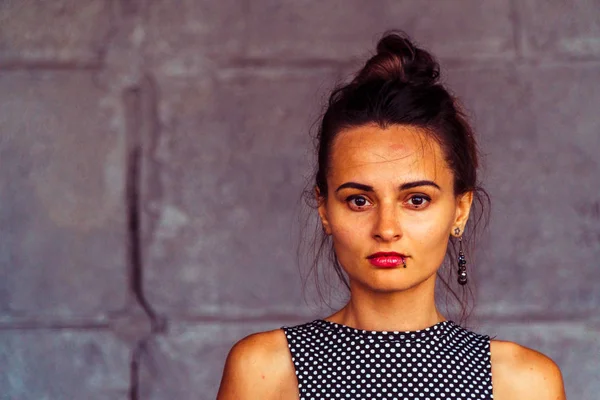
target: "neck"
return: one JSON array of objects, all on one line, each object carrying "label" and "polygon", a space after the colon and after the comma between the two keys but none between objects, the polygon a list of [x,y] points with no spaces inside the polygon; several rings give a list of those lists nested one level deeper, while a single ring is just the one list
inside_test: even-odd
[{"label": "neck", "polygon": [[349,302],[339,311],[327,319],[331,321],[362,330],[389,331],[408,331],[424,329],[447,319],[436,308],[434,296],[436,274],[429,279],[414,287],[402,291],[388,292],[376,292],[355,282],[350,282],[351,294]]}]

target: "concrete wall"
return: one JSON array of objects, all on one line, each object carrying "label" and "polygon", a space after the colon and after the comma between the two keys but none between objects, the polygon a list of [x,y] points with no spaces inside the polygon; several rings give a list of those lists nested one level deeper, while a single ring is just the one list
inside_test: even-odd
[{"label": "concrete wall", "polygon": [[441,59],[444,79],[463,100],[475,123],[486,158],[485,180],[493,202],[492,222],[475,269],[478,329],[498,338],[517,341],[550,355],[562,367],[569,399],[596,400],[600,389],[600,140],[600,3],[596,0],[317,1],[99,0],[2,0],[0,12],[0,399],[214,399],[227,351],[235,341],[252,332],[305,322],[328,311],[304,302],[295,257],[300,192],[309,169],[309,129],[319,112],[328,89],[359,66],[385,28],[402,28]]}]

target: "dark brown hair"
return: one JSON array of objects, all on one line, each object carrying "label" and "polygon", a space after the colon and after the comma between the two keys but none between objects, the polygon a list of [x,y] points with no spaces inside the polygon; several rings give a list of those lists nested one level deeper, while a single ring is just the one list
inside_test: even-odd
[{"label": "dark brown hair", "polygon": [[[395,30],[384,34],[377,44],[376,52],[348,84],[338,86],[332,91],[324,113],[321,118],[315,140],[317,163],[313,180],[305,192],[305,198],[311,207],[317,207],[314,188],[318,187],[323,201],[327,198],[327,175],[330,163],[331,147],[336,135],[342,130],[367,124],[377,124],[382,128],[396,124],[421,128],[439,143],[454,177],[454,194],[458,195],[471,191],[474,195],[473,209],[463,236],[463,243],[466,247],[468,262],[472,265],[472,253],[467,249],[472,248],[479,223],[483,218],[487,226],[489,197],[477,180],[477,172],[479,165],[479,153],[473,131],[462,110],[459,103],[439,81],[440,73],[439,65],[430,53],[414,45],[406,34]],[[319,261],[326,255],[340,280],[349,288],[347,279],[336,257],[331,240],[322,230],[321,224],[317,222],[312,269],[319,289]],[[451,267],[444,277],[441,267],[438,276],[447,292],[460,303],[460,321],[464,321],[470,313],[467,300],[474,298],[468,285],[459,289],[453,274],[455,263],[450,262]],[[446,261],[456,261],[457,245],[455,239],[451,236]]]}]

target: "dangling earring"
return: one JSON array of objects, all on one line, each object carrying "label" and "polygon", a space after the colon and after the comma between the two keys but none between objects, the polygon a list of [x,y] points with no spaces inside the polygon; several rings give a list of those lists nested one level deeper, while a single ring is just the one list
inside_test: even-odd
[{"label": "dangling earring", "polygon": [[[467,279],[466,264],[467,264],[462,245],[462,236],[459,236],[459,245],[458,268],[458,280],[457,280],[460,285],[463,285],[467,284],[468,278]],[[455,230],[455,234],[458,235],[460,234],[460,228],[456,227]]]}]

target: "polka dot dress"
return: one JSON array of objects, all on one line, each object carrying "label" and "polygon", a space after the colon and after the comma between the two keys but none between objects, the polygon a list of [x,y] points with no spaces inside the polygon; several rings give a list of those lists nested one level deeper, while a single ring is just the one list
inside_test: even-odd
[{"label": "polka dot dress", "polygon": [[282,327],[286,335],[298,381],[300,400],[341,399],[492,399],[492,390],[490,352],[490,338],[467,330],[451,321],[444,321],[423,330],[403,332],[365,331],[323,320],[317,320],[305,324],[291,327]]}]

